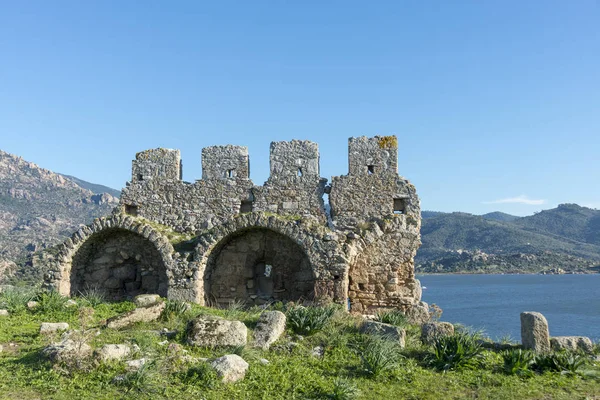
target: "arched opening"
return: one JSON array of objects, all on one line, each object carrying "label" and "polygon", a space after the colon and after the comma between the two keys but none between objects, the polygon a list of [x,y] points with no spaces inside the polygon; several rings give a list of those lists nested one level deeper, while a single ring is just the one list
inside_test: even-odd
[{"label": "arched opening", "polygon": [[207,304],[226,305],[234,301],[243,301],[249,304],[263,304],[274,301],[287,301],[312,298],[314,294],[315,280],[309,259],[301,247],[287,236],[265,228],[253,228],[237,232],[224,239],[215,248],[209,258],[205,272],[204,285]]},{"label": "arched opening", "polygon": [[93,234],[83,243],[74,256],[71,263],[70,290],[70,295],[77,295],[90,288],[94,288],[107,296],[111,300],[120,300],[130,298],[139,294],[149,293],[167,296],[168,283],[166,272],[166,266],[160,254],[152,242],[138,234],[127,230],[115,228],[106,230]]}]

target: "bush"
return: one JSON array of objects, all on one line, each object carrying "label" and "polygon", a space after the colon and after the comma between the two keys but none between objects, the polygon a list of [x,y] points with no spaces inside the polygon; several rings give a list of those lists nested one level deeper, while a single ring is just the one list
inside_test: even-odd
[{"label": "bush", "polygon": [[45,313],[49,313],[53,312],[62,311],[65,307],[66,302],[69,300],[68,298],[55,291],[42,291],[33,299],[38,302],[38,305],[35,309],[36,312]]},{"label": "bush", "polygon": [[351,382],[346,379],[342,378],[337,378],[334,380],[332,393],[327,395],[327,398],[334,400],[351,400],[355,399],[359,396],[360,392]]},{"label": "bush", "polygon": [[320,307],[313,307],[295,306],[288,309],[286,313],[287,323],[295,333],[303,335],[310,335],[322,329],[329,321],[336,311],[336,308],[332,306]]},{"label": "bush", "polygon": [[478,333],[474,333],[459,331],[453,335],[436,338],[433,344],[433,352],[427,359],[429,364],[438,370],[443,371],[453,370],[474,369],[479,365],[482,357],[483,349],[479,341],[480,337]]},{"label": "bush", "polygon": [[162,314],[162,320],[169,320],[175,317],[179,317],[184,316],[191,310],[191,306],[187,303],[182,301],[178,301],[166,300],[165,308]]},{"label": "bush", "polygon": [[33,300],[36,296],[36,291],[32,288],[18,288],[14,287],[5,289],[0,295],[0,309],[7,309],[12,313],[14,313],[25,310],[28,302]]},{"label": "bush", "polygon": [[515,375],[523,377],[530,377],[534,374],[531,369],[535,360],[535,356],[531,351],[518,349],[514,349],[510,350],[507,350],[501,353],[504,362],[503,367],[504,374]]},{"label": "bush", "polygon": [[79,292],[79,296],[84,303],[89,306],[94,307],[106,302],[107,300],[105,293],[99,289],[95,287],[89,287]]},{"label": "bush", "polygon": [[380,322],[389,324],[400,327],[405,327],[409,324],[405,315],[405,314],[398,310],[389,310],[387,311],[380,311],[375,314],[375,319],[373,320]]},{"label": "bush", "polygon": [[402,357],[400,353],[400,349],[397,343],[384,337],[377,336],[363,335],[354,346],[356,352],[360,358],[363,371],[372,376],[378,376],[383,372],[397,368]]},{"label": "bush", "polygon": [[533,369],[541,373],[548,371],[551,372],[559,372],[563,374],[579,374],[582,367],[588,363],[587,357],[581,354],[570,352],[559,352],[555,353],[550,353],[538,355],[535,359]]},{"label": "bush", "polygon": [[207,363],[199,363],[199,364],[189,369],[183,374],[182,379],[183,383],[202,387],[206,389],[210,389],[214,388],[218,385],[219,381],[218,376],[215,370]]}]

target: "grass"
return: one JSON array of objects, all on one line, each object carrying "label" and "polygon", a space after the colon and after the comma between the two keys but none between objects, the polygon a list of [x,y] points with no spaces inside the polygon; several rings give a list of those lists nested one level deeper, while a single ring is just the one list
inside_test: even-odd
[{"label": "grass", "polygon": [[[484,349],[474,350],[468,332],[460,332],[461,336],[429,348],[419,343],[419,328],[407,326],[407,347],[402,349],[393,341],[361,335],[357,330],[358,319],[334,308],[317,308],[315,319],[325,321],[318,330],[313,322],[298,324],[313,332],[300,340],[291,325],[282,338],[269,350],[254,349],[249,345],[244,347],[207,349],[188,346],[185,342],[184,333],[188,319],[197,315],[216,315],[240,320],[252,329],[261,310],[233,306],[229,309],[206,308],[191,304],[189,311],[176,302],[171,302],[169,317],[118,331],[102,327],[102,321],[134,308],[133,302],[99,303],[91,309],[89,303],[78,298],[77,306],[60,307],[61,299],[46,300],[48,307],[31,311],[18,305],[27,298],[17,301],[17,295],[2,293],[0,302],[9,302],[16,307],[9,317],[0,318],[0,343],[5,349],[0,355],[0,399],[190,399],[440,399],[580,399],[600,397],[600,366],[588,357],[566,353],[551,353],[553,358],[537,358],[537,367],[529,363],[527,356]],[[133,357],[146,357],[150,362],[137,372],[128,372],[123,361],[69,369],[53,366],[40,355],[41,349],[61,336],[43,337],[38,334],[41,322],[68,322],[72,328],[90,334],[87,340],[95,349],[105,344],[124,343],[140,346]],[[199,358],[213,359],[231,353],[240,354],[250,365],[244,380],[234,384],[221,384],[212,368]],[[428,361],[437,350],[445,366],[448,359],[464,361],[469,367],[439,368]],[[164,328],[180,332],[164,345],[165,337],[158,334]],[[532,370],[527,379],[519,373],[510,373],[511,368]],[[315,356],[311,353],[316,346],[324,347],[323,356]],[[277,306],[288,312],[297,308]]]}]

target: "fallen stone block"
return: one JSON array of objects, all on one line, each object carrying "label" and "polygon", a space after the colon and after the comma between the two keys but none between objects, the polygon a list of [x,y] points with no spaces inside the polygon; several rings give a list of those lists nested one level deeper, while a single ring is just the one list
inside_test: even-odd
[{"label": "fallen stone block", "polygon": [[243,379],[249,366],[249,364],[239,356],[233,354],[223,356],[212,361],[210,364],[215,370],[224,383],[236,382]]},{"label": "fallen stone block", "polygon": [[588,353],[593,353],[593,343],[590,338],[581,336],[560,336],[550,338],[551,348],[556,351],[564,350],[573,351],[582,351]]},{"label": "fallen stone block", "polygon": [[4,309],[0,309],[0,317],[9,316],[9,314],[8,310]]},{"label": "fallen stone block", "polygon": [[278,340],[285,330],[286,326],[286,318],[285,314],[279,311],[268,311],[262,313],[259,319],[256,327],[254,331],[254,346],[267,350],[274,342]]},{"label": "fallen stone block", "polygon": [[241,321],[230,321],[211,316],[200,316],[189,322],[187,340],[190,345],[205,347],[230,346],[242,346],[247,344],[247,328]]},{"label": "fallen stone block", "polygon": [[149,361],[145,358],[140,358],[142,359],[131,360],[126,362],[126,367],[127,371],[132,372],[138,371],[140,369]]},{"label": "fallen stone block", "polygon": [[139,322],[151,322],[156,320],[159,318],[165,307],[165,303],[161,301],[162,302],[143,307],[139,307],[131,311],[121,315],[111,318],[107,322],[107,327],[113,329],[119,329],[127,327]]},{"label": "fallen stone block", "polygon": [[61,331],[67,331],[69,328],[69,324],[64,322],[58,323],[49,323],[45,322],[41,324],[40,330],[40,334],[49,334]]},{"label": "fallen stone block", "polygon": [[453,335],[455,330],[453,325],[448,322],[430,322],[422,325],[421,330],[421,340],[423,344],[429,345],[433,344],[437,338]]},{"label": "fallen stone block", "polygon": [[404,329],[392,325],[379,322],[366,320],[362,324],[360,328],[360,332],[364,334],[381,336],[382,337],[389,338],[390,340],[397,341],[401,347],[405,347],[405,341],[406,333]]},{"label": "fallen stone block", "polygon": [[128,345],[122,344],[106,344],[96,351],[96,356],[102,361],[121,360],[127,357],[131,353],[131,349]]},{"label": "fallen stone block", "polygon": [[139,295],[134,298],[134,303],[135,303],[137,307],[145,307],[160,302],[161,300],[160,296],[157,294],[141,294],[143,295]]},{"label": "fallen stone block", "polygon": [[66,339],[60,342],[51,344],[42,350],[42,354],[46,356],[51,361],[55,363],[60,362],[66,362],[76,360],[81,360],[90,357],[92,354],[92,349],[88,344],[81,342],[77,342],[70,339]]}]

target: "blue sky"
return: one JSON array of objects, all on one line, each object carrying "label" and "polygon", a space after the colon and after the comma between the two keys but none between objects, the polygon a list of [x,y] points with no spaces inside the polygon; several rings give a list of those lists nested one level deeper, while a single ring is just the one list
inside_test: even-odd
[{"label": "blue sky", "polygon": [[322,176],[347,174],[347,137],[396,134],[399,139],[399,173],[415,183],[424,209],[481,213],[498,210],[523,216],[568,201],[600,208],[600,3],[596,1],[374,1],[188,1],[42,1],[12,2],[0,0],[0,148],[47,168],[120,189],[130,177],[131,161],[137,151],[158,147],[179,148],[182,152],[185,180],[192,181],[201,177],[200,154],[202,146],[230,143],[249,146],[253,181],[260,185],[268,176],[269,142],[296,138],[316,141],[320,144]]}]

